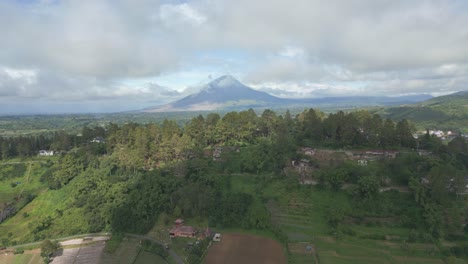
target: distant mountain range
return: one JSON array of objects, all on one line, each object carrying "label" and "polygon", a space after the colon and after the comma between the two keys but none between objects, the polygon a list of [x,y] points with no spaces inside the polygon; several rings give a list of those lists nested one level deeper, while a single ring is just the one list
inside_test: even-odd
[{"label": "distant mountain range", "polygon": [[327,107],[340,108],[374,106],[386,106],[408,104],[419,102],[432,98],[432,96],[426,94],[395,97],[376,97],[360,96],[293,99],[278,98],[267,93],[255,90],[243,84],[230,75],[226,75],[218,78],[205,85],[198,93],[193,94],[171,103],[164,105],[147,108],[142,111],[147,112],[165,112],[188,111],[227,110],[238,110],[250,108],[272,108],[315,107]]}]

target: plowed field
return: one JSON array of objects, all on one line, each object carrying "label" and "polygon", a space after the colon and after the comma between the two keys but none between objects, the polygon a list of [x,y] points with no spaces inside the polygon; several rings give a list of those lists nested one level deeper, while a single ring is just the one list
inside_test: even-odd
[{"label": "plowed field", "polygon": [[286,264],[287,260],[281,244],[274,240],[259,236],[244,234],[223,234],[222,241],[220,242],[213,242],[212,246],[211,246],[205,259],[205,264],[237,264],[241,263],[246,264]]}]

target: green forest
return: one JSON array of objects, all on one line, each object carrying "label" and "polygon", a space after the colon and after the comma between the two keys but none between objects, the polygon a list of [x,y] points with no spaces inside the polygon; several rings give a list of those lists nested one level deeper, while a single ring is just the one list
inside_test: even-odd
[{"label": "green forest", "polygon": [[[76,234],[101,232],[147,234],[158,221],[170,222],[173,218],[196,219],[215,229],[263,230],[285,244],[314,237],[329,236],[339,240],[380,241],[388,240],[397,243],[404,254],[449,260],[468,260],[468,205],[467,201],[468,171],[468,143],[460,134],[447,143],[429,133],[414,139],[415,126],[406,120],[396,122],[366,111],[326,113],[313,109],[308,109],[294,116],[287,112],[282,116],[268,109],[259,114],[252,110],[223,114],[211,113],[194,117],[184,124],[168,118],[161,122],[113,124],[102,126],[84,126],[79,134],[62,131],[46,134],[0,138],[0,169],[2,213],[6,217],[0,218],[0,244],[6,246]],[[281,218],[283,208],[301,209],[297,216],[315,229],[299,238],[298,222],[284,222]],[[382,155],[363,164],[343,154],[350,151],[364,152],[372,151]],[[313,179],[316,184],[301,184],[302,171],[296,166],[305,163],[307,177]],[[302,152],[303,147],[329,153],[330,157],[322,158]],[[410,249],[413,242],[434,245],[432,250]],[[37,157],[38,150],[52,150],[59,155],[49,157]],[[313,208],[300,205],[311,202]],[[385,153],[397,153],[390,158]]]}]

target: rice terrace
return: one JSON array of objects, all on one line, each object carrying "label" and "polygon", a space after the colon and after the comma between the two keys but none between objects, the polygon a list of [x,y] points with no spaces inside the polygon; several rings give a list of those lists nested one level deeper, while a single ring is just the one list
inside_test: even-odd
[{"label": "rice terrace", "polygon": [[211,246],[205,259],[205,264],[217,264],[221,263],[228,264],[235,264],[239,263],[252,264],[286,264],[287,260],[285,254],[284,254],[282,245],[274,240],[259,236],[244,234],[224,234],[221,242],[215,243]]}]

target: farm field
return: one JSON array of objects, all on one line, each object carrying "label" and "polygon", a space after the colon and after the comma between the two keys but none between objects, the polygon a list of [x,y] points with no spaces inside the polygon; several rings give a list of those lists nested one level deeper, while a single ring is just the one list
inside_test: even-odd
[{"label": "farm field", "polygon": [[[299,264],[306,263],[444,263],[444,255],[437,246],[431,243],[414,243],[406,242],[411,229],[392,225],[392,223],[383,222],[379,224],[357,224],[349,221],[348,226],[352,233],[335,235],[326,221],[327,208],[331,205],[349,210],[354,206],[345,191],[335,192],[307,186],[288,188],[288,181],[265,184],[261,189],[262,199],[266,201],[266,205],[270,213],[272,224],[277,227],[287,236],[288,258],[289,263],[295,263]],[[231,184],[235,189],[251,193],[255,192],[251,185],[254,185],[252,178],[240,175],[232,178]],[[399,193],[400,199],[407,199],[404,193]]]},{"label": "farm field", "polygon": [[229,264],[243,263],[247,264],[254,263],[284,264],[288,262],[283,251],[283,247],[277,241],[263,237],[245,234],[223,234],[222,242],[214,243],[209,249],[205,261],[206,264],[216,264],[220,263]]},{"label": "farm field", "polygon": [[140,249],[139,243],[139,239],[134,238],[124,237],[114,252],[107,252],[104,250],[99,259],[99,264],[163,264],[167,263],[164,259],[157,255]]},{"label": "farm field", "polygon": [[13,253],[5,254],[1,254],[0,257],[0,264],[41,264],[43,263],[43,259],[40,255],[40,250],[36,249],[32,250],[26,250],[23,254],[15,255]]},{"label": "farm field", "polygon": [[112,264],[116,263],[127,264],[133,263],[137,257],[139,252],[138,243],[138,239],[124,237],[117,248],[114,252],[108,252],[104,251],[102,255],[99,263],[106,264]]},{"label": "farm field", "polygon": [[[271,215],[273,224],[277,225],[288,236],[289,263],[361,263],[444,263],[441,254],[434,244],[408,243],[402,242],[407,238],[409,230],[405,228],[379,226],[349,225],[357,233],[353,236],[342,235],[338,238],[330,234],[330,230],[326,223],[324,213],[327,204],[339,204],[344,208],[351,206],[350,202],[342,192],[333,193],[326,191],[314,189],[305,192],[300,191],[288,194],[288,199],[281,199],[281,196],[269,201],[268,206]],[[397,237],[397,240],[376,240],[363,238],[364,236],[386,237],[384,236]],[[280,193],[275,191],[275,185],[266,190],[267,194]]]},{"label": "farm field", "polygon": [[158,255],[149,252],[143,251],[141,251],[138,255],[136,260],[135,260],[134,264],[163,264],[167,263],[163,258]]}]

